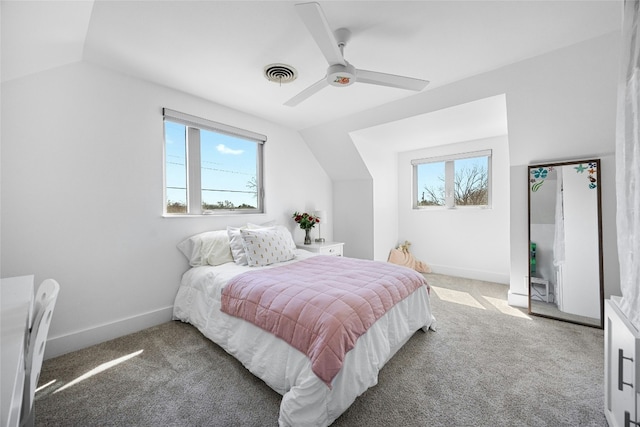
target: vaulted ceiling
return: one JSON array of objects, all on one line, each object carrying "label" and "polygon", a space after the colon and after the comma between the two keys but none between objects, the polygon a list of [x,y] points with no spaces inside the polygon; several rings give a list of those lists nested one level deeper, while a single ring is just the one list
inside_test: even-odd
[{"label": "vaulted ceiling", "polygon": [[[1,76],[3,82],[73,62],[84,61],[182,91],[296,129],[303,129],[413,95],[411,91],[361,83],[342,88],[328,87],[295,107],[283,106],[284,102],[324,76],[328,64],[295,9],[295,1],[7,1],[1,2]],[[345,50],[345,58],[358,68],[425,79],[431,82],[424,91],[617,30],[621,27],[621,1],[515,1],[319,1],[331,29],[348,28],[353,34]],[[280,84],[269,81],[263,74],[264,66],[274,63],[284,63],[297,69],[298,77],[294,82]]]}]

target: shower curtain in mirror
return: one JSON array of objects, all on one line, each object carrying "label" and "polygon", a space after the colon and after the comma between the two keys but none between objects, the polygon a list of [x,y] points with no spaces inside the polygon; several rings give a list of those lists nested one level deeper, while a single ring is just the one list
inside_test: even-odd
[{"label": "shower curtain in mirror", "polygon": [[555,288],[555,302],[559,310],[563,311],[563,300],[562,296],[563,278],[563,268],[565,260],[565,244],[564,221],[563,177],[561,166],[556,169],[557,182],[556,187],[555,221],[553,251],[553,263],[556,269]]},{"label": "shower curtain in mirror", "polygon": [[623,47],[618,94],[618,101],[616,139],[616,183],[617,205],[617,231],[622,299],[620,308],[636,328],[640,330],[640,116],[640,37],[639,32],[640,9],[638,0],[626,0],[624,4]]}]

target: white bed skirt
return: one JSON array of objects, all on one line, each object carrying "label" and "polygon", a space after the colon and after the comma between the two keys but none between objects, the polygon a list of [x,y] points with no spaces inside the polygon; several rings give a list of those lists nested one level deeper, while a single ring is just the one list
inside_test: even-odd
[{"label": "white bed skirt", "polygon": [[422,287],[395,306],[375,323],[366,333],[359,338],[354,349],[347,353],[342,369],[333,380],[331,389],[312,372],[309,358],[282,340],[250,323],[221,312],[219,298],[206,289],[207,267],[196,267],[185,273],[176,298],[174,308],[174,319],[192,324],[203,334],[236,358],[250,371],[283,397],[280,408],[279,425],[300,427],[307,426],[328,426],[346,410],[360,394],[377,383],[379,370],[408,340],[419,329],[433,328],[435,320],[432,315],[426,287]]}]

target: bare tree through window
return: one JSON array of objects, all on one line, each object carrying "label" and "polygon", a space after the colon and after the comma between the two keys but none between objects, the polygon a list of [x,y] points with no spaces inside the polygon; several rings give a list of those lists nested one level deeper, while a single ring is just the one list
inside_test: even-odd
[{"label": "bare tree through window", "polygon": [[[488,157],[477,157],[479,158],[449,160],[444,162],[439,162],[441,172],[436,176],[432,176],[418,189],[417,206],[446,206],[446,192],[452,193],[454,206],[485,206],[489,204],[489,188]],[[454,167],[453,183],[448,183],[446,179],[443,164],[450,163],[449,167]],[[424,168],[416,172],[426,174],[428,169]],[[431,170],[435,170],[438,168],[432,165]]]},{"label": "bare tree through window", "polygon": [[455,199],[455,204],[459,206],[479,206],[488,204],[488,175],[486,167],[475,164],[456,172],[454,185],[455,191],[454,195]]}]

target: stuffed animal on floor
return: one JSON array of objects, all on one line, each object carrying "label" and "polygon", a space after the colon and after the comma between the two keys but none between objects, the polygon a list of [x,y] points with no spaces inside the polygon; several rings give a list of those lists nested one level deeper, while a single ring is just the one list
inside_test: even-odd
[{"label": "stuffed animal on floor", "polygon": [[422,273],[430,273],[431,271],[430,267],[425,263],[421,261],[416,260],[409,250],[411,243],[405,240],[404,244],[399,245],[397,248],[391,250],[389,255],[388,262],[408,267]]}]

